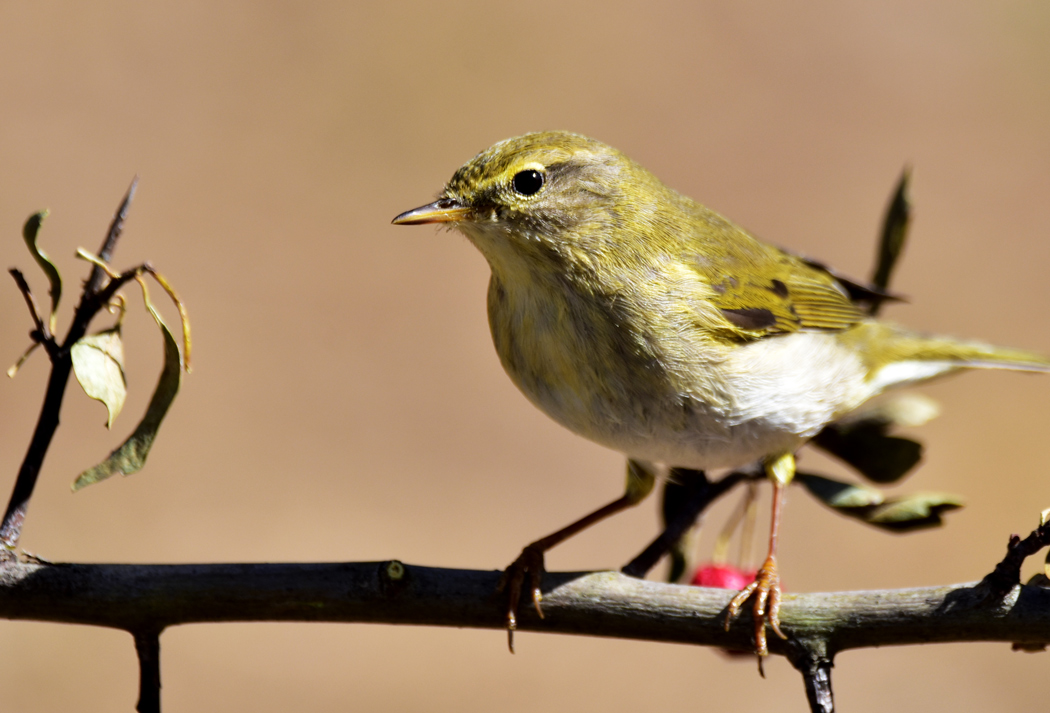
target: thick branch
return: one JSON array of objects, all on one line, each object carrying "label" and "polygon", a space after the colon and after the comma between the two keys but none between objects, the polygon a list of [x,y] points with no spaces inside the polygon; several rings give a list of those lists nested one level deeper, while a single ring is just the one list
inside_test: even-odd
[{"label": "thick branch", "polygon": [[[200,622],[288,621],[388,623],[502,629],[504,623],[495,589],[500,572],[445,569],[384,563],[149,565],[17,564],[0,571],[0,617],[107,626],[133,631],[159,631],[170,625]],[[899,590],[785,595],[781,616],[782,628],[795,640],[822,641],[828,661],[839,651],[862,647],[960,641],[995,641],[1037,644],[1050,641],[1050,589],[1016,586],[1003,601],[993,602],[974,584]],[[524,607],[519,622],[519,629],[750,649],[750,624],[744,615],[728,633],[723,628],[725,608],[734,592],[633,579],[615,572],[547,574],[544,595],[544,621]],[[772,639],[773,653],[792,655],[791,644]]]}]

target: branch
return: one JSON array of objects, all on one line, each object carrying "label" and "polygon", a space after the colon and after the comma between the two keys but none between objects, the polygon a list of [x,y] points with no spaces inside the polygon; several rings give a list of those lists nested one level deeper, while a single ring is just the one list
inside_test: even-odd
[{"label": "branch", "polygon": [[794,649],[787,654],[789,659],[797,670],[802,674],[811,713],[833,713],[834,707],[831,680],[831,671],[833,663],[827,652],[823,641],[817,640],[796,639]]},{"label": "branch", "polygon": [[[169,626],[188,623],[270,621],[381,623],[503,629],[504,623],[496,587],[500,572],[409,566],[393,561],[364,563],[134,565],[16,564],[0,570],[0,617],[104,626],[136,632],[158,632]],[[784,595],[781,624],[793,641],[822,641],[822,657],[830,662],[838,651],[865,647],[939,642],[996,641],[1037,645],[1050,641],[1050,589],[1017,585],[1003,600],[991,602],[977,583],[899,590]],[[746,614],[726,633],[723,622],[731,591],[638,580],[615,572],[547,574],[545,582],[543,621],[525,607],[518,622],[521,630],[685,643],[751,650],[750,623]],[[798,658],[797,644],[771,639],[772,652]]]},{"label": "branch", "polygon": [[22,272],[16,268],[11,268],[9,270],[25,300],[35,327],[31,335],[35,342],[48,341],[52,340],[48,326],[43,322],[30,288]]},{"label": "branch", "polygon": [[160,700],[160,662],[159,629],[150,629],[133,633],[140,670],[140,693],[136,708],[137,713],[159,713],[161,709]]},{"label": "branch", "polygon": [[[108,263],[120,237],[126,217],[137,188],[138,176],[136,176],[130,185],[112,220],[102,245],[97,256],[102,262]],[[106,276],[104,269],[97,264],[92,271],[84,290],[81,305],[89,298],[95,295],[100,289]]]},{"label": "branch", "polygon": [[1050,544],[1050,521],[1045,521],[1035,530],[1022,540],[1017,534],[1011,535],[1008,543],[1006,556],[981,582],[988,590],[988,597],[993,598],[1001,598],[1020,580],[1021,568],[1026,558],[1034,554],[1044,547]]},{"label": "branch", "polygon": [[[20,538],[30,500],[46,454],[59,423],[59,415],[72,367],[70,352],[73,345],[85,335],[92,319],[117,289],[113,282],[99,293],[103,280],[107,275],[97,264],[86,283],[66,338],[60,347],[56,348],[50,339],[46,340],[52,367],[42,407],[31,441],[19,470],[11,496],[0,525],[0,565],[5,566],[14,561],[13,553]],[[108,260],[117,244],[126,214],[134,195],[137,179],[129,187],[112,221],[99,253],[100,260]],[[42,336],[54,337],[45,331]],[[24,279],[18,283],[22,290]]]}]

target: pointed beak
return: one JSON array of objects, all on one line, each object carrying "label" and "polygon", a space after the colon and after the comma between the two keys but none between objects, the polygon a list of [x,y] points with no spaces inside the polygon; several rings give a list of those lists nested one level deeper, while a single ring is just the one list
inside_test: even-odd
[{"label": "pointed beak", "polygon": [[396,225],[414,225],[432,223],[445,223],[466,220],[470,213],[470,209],[452,198],[442,198],[434,202],[405,212],[394,218],[392,223]]}]

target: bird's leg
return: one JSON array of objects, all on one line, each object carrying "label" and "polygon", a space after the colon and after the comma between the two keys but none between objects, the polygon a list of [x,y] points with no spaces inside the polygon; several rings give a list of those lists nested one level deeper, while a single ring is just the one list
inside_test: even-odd
[{"label": "bird's leg", "polygon": [[651,492],[655,483],[655,474],[648,465],[634,460],[628,460],[625,494],[619,498],[563,528],[526,546],[516,560],[504,571],[497,588],[507,593],[507,604],[505,615],[509,649],[513,653],[513,633],[516,628],[516,615],[521,597],[521,590],[528,576],[532,602],[538,615],[542,618],[541,602],[542,598],[541,587],[544,570],[544,553],[550,549],[592,525],[614,514],[637,504]]},{"label": "bird's leg", "polygon": [[781,592],[776,557],[779,527],[785,487],[789,484],[795,474],[795,460],[793,454],[789,453],[768,460],[765,464],[766,473],[773,484],[773,498],[768,557],[756,574],[755,581],[736,595],[729,604],[725,623],[727,631],[745,602],[754,597],[752,606],[754,629],[755,649],[759,657],[768,656],[768,648],[765,628],[767,623],[781,639],[788,638],[779,627],[779,611],[781,600]]}]

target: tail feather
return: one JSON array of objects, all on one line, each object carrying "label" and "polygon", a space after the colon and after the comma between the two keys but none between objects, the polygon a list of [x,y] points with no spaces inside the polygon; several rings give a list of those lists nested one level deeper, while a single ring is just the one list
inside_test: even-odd
[{"label": "tail feather", "polygon": [[860,350],[869,360],[869,381],[876,393],[885,389],[924,381],[965,369],[997,369],[1037,373],[1050,373],[1050,359],[1040,354],[1022,350],[998,347],[979,342],[910,332],[884,323],[868,323],[868,329],[859,330]]}]

